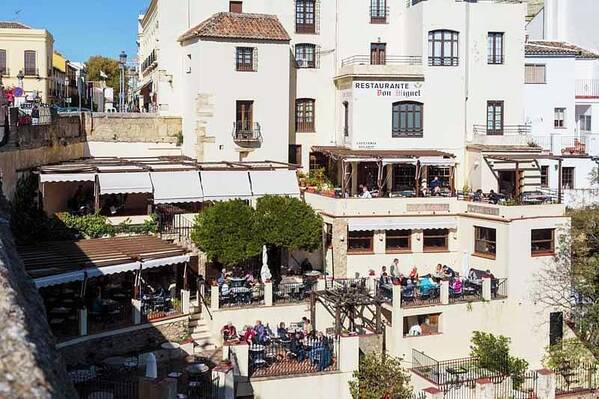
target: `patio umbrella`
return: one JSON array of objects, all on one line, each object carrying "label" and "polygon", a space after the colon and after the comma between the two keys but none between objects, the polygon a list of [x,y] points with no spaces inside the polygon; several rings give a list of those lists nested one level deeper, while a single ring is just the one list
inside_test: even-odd
[{"label": "patio umbrella", "polygon": [[146,374],[145,376],[149,378],[157,378],[157,364],[156,357],[153,353],[149,353],[147,356],[146,361]]},{"label": "patio umbrella", "polygon": [[469,255],[468,251],[464,251],[463,255],[462,266],[462,277],[467,278],[470,268],[469,263],[470,253]]},{"label": "patio umbrella", "polygon": [[262,255],[262,266],[261,271],[260,273],[262,282],[264,283],[268,280],[272,279],[272,275],[269,269],[268,264],[268,258],[267,249],[266,245],[263,246]]}]

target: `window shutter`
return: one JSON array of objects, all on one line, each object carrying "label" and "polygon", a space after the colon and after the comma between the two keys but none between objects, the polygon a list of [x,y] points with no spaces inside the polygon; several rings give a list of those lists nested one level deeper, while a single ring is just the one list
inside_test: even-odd
[{"label": "window shutter", "polygon": [[259,48],[255,47],[253,49],[253,57],[252,55],[253,63],[253,71],[257,71],[258,69],[258,62],[259,58],[258,49]]},{"label": "window shutter", "polygon": [[315,61],[315,68],[318,69],[320,68],[320,64],[321,48],[319,45],[315,45],[314,53]]}]

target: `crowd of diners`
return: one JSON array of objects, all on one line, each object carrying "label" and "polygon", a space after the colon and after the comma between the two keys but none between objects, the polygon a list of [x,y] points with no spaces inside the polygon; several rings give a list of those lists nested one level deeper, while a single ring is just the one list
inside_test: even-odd
[{"label": "crowd of diners", "polygon": [[496,294],[497,286],[497,280],[490,270],[482,271],[471,268],[467,277],[463,277],[448,265],[437,264],[435,272],[420,276],[416,266],[412,266],[410,272],[406,275],[400,271],[399,259],[395,258],[389,268],[389,273],[386,266],[382,266],[379,277],[378,284],[384,295],[392,296],[392,285],[398,285],[402,286],[402,300],[408,300],[416,298],[434,298],[440,296],[440,281],[449,281],[449,293],[450,297],[458,297],[465,294],[471,293],[476,293],[482,291],[482,278],[490,278],[492,285],[492,292]]},{"label": "crowd of diners", "polygon": [[[250,360],[255,367],[268,366],[268,357],[273,361],[292,360],[299,362],[309,361],[315,365],[317,371],[321,371],[333,364],[333,349],[331,345],[331,339],[321,332],[315,330],[309,318],[303,317],[301,321],[287,325],[283,322],[279,323],[274,332],[267,322],[265,326],[260,319],[256,321],[254,326],[246,325],[239,332],[231,321],[221,328],[221,335],[224,343],[229,344],[246,343],[250,345]],[[284,354],[284,359],[276,356]]]}]

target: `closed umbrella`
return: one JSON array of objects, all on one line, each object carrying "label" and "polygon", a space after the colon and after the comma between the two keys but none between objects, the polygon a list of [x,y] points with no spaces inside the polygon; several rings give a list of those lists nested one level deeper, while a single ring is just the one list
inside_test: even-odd
[{"label": "closed umbrella", "polygon": [[261,271],[260,273],[262,282],[264,283],[268,280],[272,280],[272,275],[269,269],[268,264],[268,258],[267,249],[266,245],[263,246],[262,257],[262,266]]},{"label": "closed umbrella", "polygon": [[157,364],[156,357],[153,353],[149,353],[147,356],[146,363],[146,374],[145,376],[149,378],[157,378]]}]

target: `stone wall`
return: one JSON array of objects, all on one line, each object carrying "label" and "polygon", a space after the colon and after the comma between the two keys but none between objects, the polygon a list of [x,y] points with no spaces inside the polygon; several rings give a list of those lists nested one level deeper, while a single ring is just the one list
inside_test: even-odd
[{"label": "stone wall", "polygon": [[334,219],[332,225],[332,237],[334,273],[335,277],[340,278],[345,277],[352,278],[355,276],[347,276],[347,269],[347,223],[341,219]]},{"label": "stone wall", "polygon": [[145,143],[163,143],[176,144],[182,136],[182,119],[178,117],[159,116],[155,115],[139,113],[122,114],[108,113],[86,113],[84,120],[85,131],[88,141],[93,142],[125,142],[130,143],[134,142]]},{"label": "stone wall", "polygon": [[188,337],[189,333],[188,328],[188,319],[183,319],[175,322],[152,326],[143,326],[147,328],[133,327],[120,334],[94,339],[89,339],[82,342],[63,347],[59,349],[67,365],[74,365],[80,363],[98,363],[108,357],[126,355],[154,350],[162,343],[168,341],[172,341],[179,342]]}]

